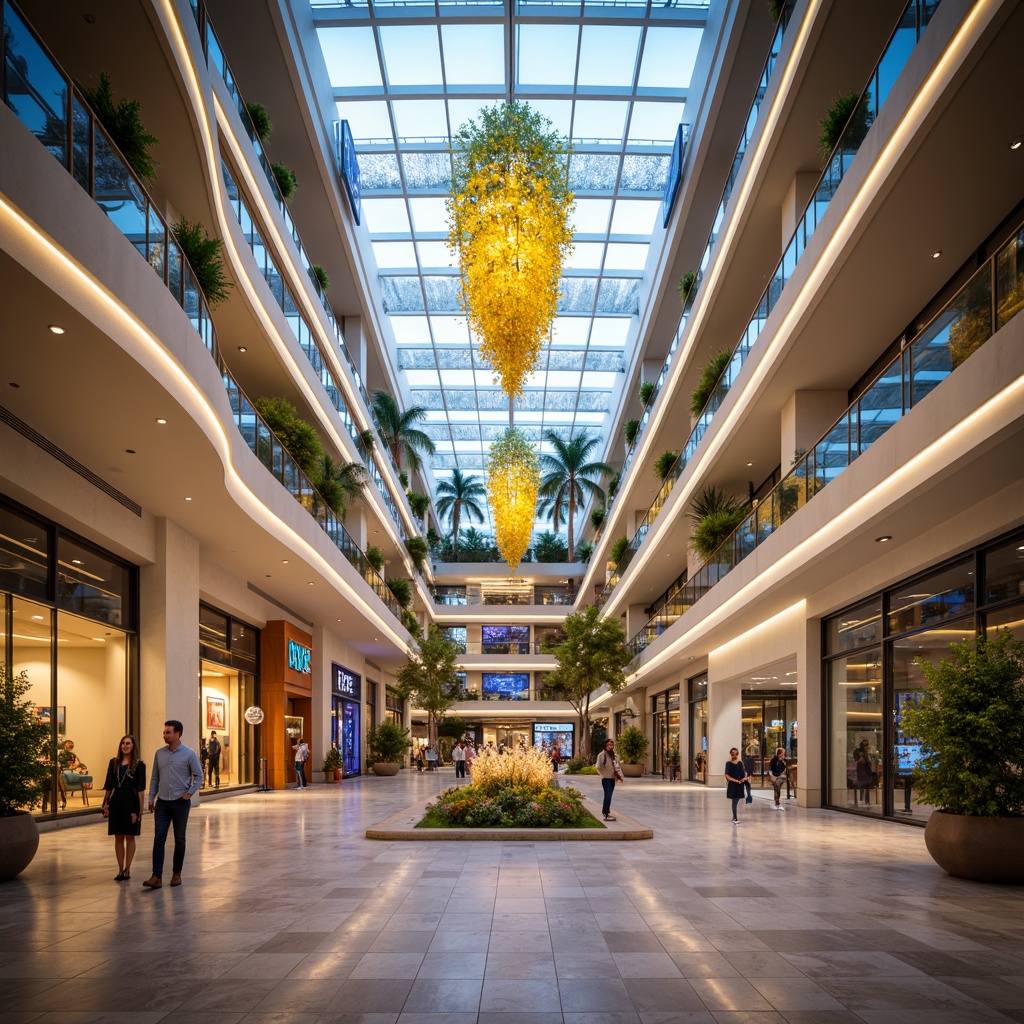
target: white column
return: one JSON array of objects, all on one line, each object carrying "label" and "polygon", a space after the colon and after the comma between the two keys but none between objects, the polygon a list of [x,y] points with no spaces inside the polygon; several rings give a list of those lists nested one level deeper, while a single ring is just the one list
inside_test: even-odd
[{"label": "white column", "polygon": [[816,617],[806,620],[805,642],[797,648],[797,759],[798,802],[800,806],[818,807],[822,805],[822,767],[823,759],[821,722],[823,711],[821,647],[821,620]]},{"label": "white column", "polygon": [[788,188],[781,207],[781,246],[784,251],[795,231],[798,217],[803,215],[804,210],[816,186],[820,176],[820,170],[797,172]]},{"label": "white column", "polygon": [[834,423],[848,405],[846,391],[799,391],[793,393],[783,407],[781,415],[781,436],[780,459],[782,474],[788,473],[792,466],[796,452],[810,450]]}]

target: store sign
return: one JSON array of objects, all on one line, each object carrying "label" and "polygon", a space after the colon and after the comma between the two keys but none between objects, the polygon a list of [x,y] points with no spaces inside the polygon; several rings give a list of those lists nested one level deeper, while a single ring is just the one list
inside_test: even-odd
[{"label": "store sign", "polygon": [[289,640],[287,643],[287,660],[288,668],[299,673],[307,674],[311,674],[311,650],[308,648],[294,641]]},{"label": "store sign", "polygon": [[332,663],[333,689],[335,693],[356,700],[361,699],[361,677],[340,665]]},{"label": "store sign", "polygon": [[570,723],[534,723],[533,728],[535,733],[564,733],[573,731],[573,725]]},{"label": "store sign", "polygon": [[251,725],[256,726],[263,722],[265,715],[262,709],[256,706],[250,706],[244,713],[244,717],[247,723]]},{"label": "store sign", "polygon": [[339,159],[342,179],[354,218],[357,225],[361,224],[361,193],[359,164],[350,127],[348,120],[342,120],[340,128]]}]

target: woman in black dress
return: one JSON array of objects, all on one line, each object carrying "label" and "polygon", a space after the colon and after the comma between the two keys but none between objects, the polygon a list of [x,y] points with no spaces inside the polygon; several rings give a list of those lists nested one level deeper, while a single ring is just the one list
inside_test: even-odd
[{"label": "woman in black dress", "polygon": [[745,784],[749,778],[746,768],[739,760],[739,752],[738,748],[731,748],[730,753],[730,761],[725,764],[724,774],[727,784],[726,794],[732,805],[732,825],[739,825],[737,812],[739,803],[745,796]]},{"label": "woman in black dress", "polygon": [[117,756],[110,760],[104,785],[105,793],[102,811],[104,817],[108,817],[108,835],[115,836],[115,852],[119,867],[115,882],[130,879],[130,867],[136,851],[136,837],[141,834],[141,820],[144,794],[146,787],[146,765],[139,759],[137,742],[133,736],[125,735],[120,742]]}]

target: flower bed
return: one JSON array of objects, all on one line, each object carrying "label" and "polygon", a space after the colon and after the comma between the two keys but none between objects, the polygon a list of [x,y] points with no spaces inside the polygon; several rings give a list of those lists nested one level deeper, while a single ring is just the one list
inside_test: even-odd
[{"label": "flower bed", "polygon": [[539,792],[524,785],[505,787],[487,794],[475,785],[447,789],[439,796],[436,802],[428,805],[426,815],[417,827],[424,828],[462,827],[467,828],[598,828],[603,827],[583,806],[581,793],[573,789],[547,786]]}]

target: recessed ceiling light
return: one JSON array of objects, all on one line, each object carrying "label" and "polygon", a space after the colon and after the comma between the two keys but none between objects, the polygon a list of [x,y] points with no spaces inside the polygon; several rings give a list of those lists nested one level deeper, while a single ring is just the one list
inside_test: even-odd
[{"label": "recessed ceiling light", "polygon": [[168,421],[164,418],[158,418],[160,417],[156,418],[156,423],[159,425],[166,425]]},{"label": "recessed ceiling light", "polygon": [[191,502],[193,500],[192,497],[186,497],[183,499],[187,502]]},{"label": "recessed ceiling light", "polygon": [[745,465],[747,465],[747,467],[752,467],[754,463],[753,462],[749,462]]},{"label": "recessed ceiling light", "polygon": [[30,617],[34,620],[40,621],[44,619],[44,616],[40,615],[34,615]]},{"label": "recessed ceiling light", "polygon": [[283,559],[282,562],[282,564],[289,564],[289,560],[287,559]]},{"label": "recessed ceiling light", "polygon": [[932,260],[940,258],[942,254],[942,250],[936,250],[932,252],[931,256]]},{"label": "recessed ceiling light", "polygon": [[246,353],[247,351],[247,347],[245,346],[238,346],[237,350],[241,353]]},{"label": "recessed ceiling light", "polygon": [[52,333],[56,335],[62,335],[66,332],[64,328],[56,324],[48,325],[48,330]]},{"label": "recessed ceiling light", "polygon": [[82,560],[77,559],[73,559],[71,564],[77,565],[81,565],[83,564]]},{"label": "recessed ceiling light", "polygon": [[875,538],[875,543],[884,543],[890,541],[893,537],[890,535],[884,535],[879,537]]},{"label": "recessed ceiling light", "polygon": [[1016,151],[1020,149],[1024,143],[1024,137],[1018,136],[1009,143],[1009,147],[1011,151]]},{"label": "recessed ceiling light", "polygon": [[308,584],[309,586],[313,586],[314,585],[314,581],[309,581]]}]

